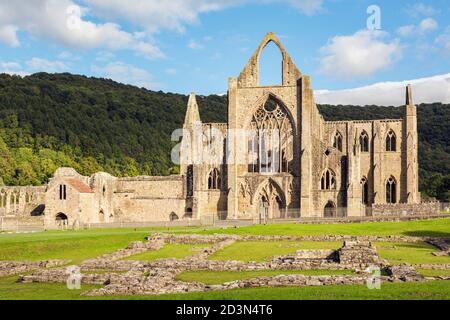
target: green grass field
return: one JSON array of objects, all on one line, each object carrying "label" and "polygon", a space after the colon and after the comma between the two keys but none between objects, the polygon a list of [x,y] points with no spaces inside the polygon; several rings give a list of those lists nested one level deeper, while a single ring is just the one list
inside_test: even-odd
[{"label": "green grass field", "polygon": [[93,300],[189,300],[280,300],[284,299],[289,300],[403,300],[427,300],[432,299],[439,300],[450,300],[450,285],[448,281],[436,281],[413,283],[383,283],[380,290],[369,290],[365,285],[351,285],[337,286],[273,288],[241,289],[200,293],[192,293],[161,295],[157,296],[150,295],[144,296],[112,296],[92,297],[80,296],[80,294],[98,286],[83,285],[80,290],[70,290],[63,284],[50,284],[34,283],[26,284],[16,283],[16,277],[0,278],[0,300],[78,300],[82,299]]},{"label": "green grass field", "polygon": [[450,263],[450,256],[435,256],[431,254],[439,249],[425,242],[417,243],[379,243],[378,241],[375,245],[381,258],[387,259],[392,264],[400,264],[404,263],[413,264],[443,264]]},{"label": "green grass field", "polygon": [[301,274],[307,276],[330,275],[351,275],[355,273],[349,270],[348,270],[259,270],[255,271],[224,272],[208,271],[199,271],[183,272],[177,276],[177,280],[188,282],[200,282],[206,284],[220,284],[231,281],[247,279],[258,277],[274,276],[279,275]]},{"label": "green grass field", "polygon": [[417,268],[416,270],[422,275],[426,277],[432,277],[445,276],[450,277],[450,270],[441,270],[423,269]]},{"label": "green grass field", "polygon": [[151,232],[175,232],[179,230],[190,232],[192,229],[180,228],[144,228],[140,229],[103,229],[71,231],[50,231],[26,234],[0,234],[0,260],[35,260],[58,259],[70,259],[73,263],[77,263],[87,259],[93,258],[103,254],[112,252],[125,247],[132,241],[144,240],[147,235]]},{"label": "green grass field", "polygon": [[342,242],[315,242],[283,241],[274,241],[270,242],[264,241],[251,241],[247,242],[237,242],[217,252],[210,257],[211,260],[239,260],[247,262],[252,261],[266,261],[275,255],[282,255],[294,253],[298,250],[305,249],[337,249],[342,246]]},{"label": "green grass field", "polygon": [[[126,247],[131,241],[142,240],[151,232],[192,233],[220,233],[248,235],[321,235],[326,234],[349,235],[396,235],[450,237],[450,219],[406,222],[379,222],[369,223],[309,225],[293,224],[280,224],[223,229],[185,228],[187,227],[170,228],[106,229],[71,231],[51,231],[27,234],[0,234],[0,260],[26,260],[69,259],[75,263]],[[68,290],[64,284],[46,284],[36,283],[28,284],[16,283],[17,276],[0,278],[0,299],[269,299],[450,299],[450,281],[437,281],[422,283],[384,283],[381,290],[369,290],[364,286],[339,286],[292,288],[274,288],[242,289],[223,292],[192,293],[155,296],[109,297],[82,297],[80,293],[98,286],[83,286],[81,291]],[[299,242],[277,241],[275,242],[237,242],[216,253],[211,259],[233,259],[263,261],[275,255],[292,253],[301,249],[334,249],[341,245],[337,242]],[[424,243],[415,244],[377,243],[381,256],[395,263],[449,263],[449,257],[436,257],[430,254],[438,249]],[[202,272],[183,273],[179,276],[187,281],[204,281],[210,283],[215,283],[257,276],[280,274],[271,270],[263,271],[232,273]],[[169,245],[160,250],[133,256],[128,259],[150,260],[173,257],[180,258],[194,254],[204,246],[198,245]],[[448,270],[420,270],[425,275],[447,275]],[[301,271],[301,273],[320,273],[323,271]]]},{"label": "green grass field", "polygon": [[335,234],[336,235],[353,235],[357,236],[370,235],[378,235],[382,236],[395,235],[417,236],[446,237],[450,238],[450,219],[446,218],[444,219],[438,219],[415,221],[389,222],[374,222],[341,224],[286,224],[258,225],[236,228],[230,228],[218,230],[212,229],[198,232],[205,234],[223,233],[226,234],[252,235],[277,235],[298,236]]},{"label": "green grass field", "polygon": [[203,249],[209,246],[209,245],[196,244],[192,245],[186,244],[168,244],[159,250],[155,251],[148,251],[141,254],[134,255],[125,259],[128,260],[139,260],[148,261],[166,258],[174,258],[181,259],[199,252]]}]

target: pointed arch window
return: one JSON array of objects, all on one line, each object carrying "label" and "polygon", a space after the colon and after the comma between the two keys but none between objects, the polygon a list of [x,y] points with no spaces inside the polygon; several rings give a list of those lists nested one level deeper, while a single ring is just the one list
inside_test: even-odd
[{"label": "pointed arch window", "polygon": [[219,190],[221,187],[221,179],[219,170],[216,168],[209,173],[208,178],[208,189],[211,190]]},{"label": "pointed arch window", "polygon": [[388,151],[392,152],[396,151],[396,136],[393,130],[389,130],[389,131],[386,137],[386,151]]},{"label": "pointed arch window", "polygon": [[397,202],[396,195],[396,182],[395,178],[391,176],[387,181],[386,184],[386,202],[390,204],[393,204]]},{"label": "pointed arch window", "polygon": [[293,125],[284,107],[273,97],[270,95],[263,105],[257,109],[253,116],[250,126],[252,135],[248,137],[248,141],[247,145],[248,151],[248,172],[255,173],[276,173],[289,172],[289,164],[293,157]]},{"label": "pointed arch window", "polygon": [[336,177],[334,172],[328,169],[323,173],[321,180],[321,190],[335,190],[336,188]]},{"label": "pointed arch window", "polygon": [[361,134],[360,138],[361,152],[369,152],[369,137],[366,131],[363,131]]},{"label": "pointed arch window", "polygon": [[366,177],[363,177],[361,180],[361,192],[362,192],[361,196],[362,202],[364,205],[368,205],[369,203],[368,185],[368,182]]},{"label": "pointed arch window", "polygon": [[342,140],[343,140],[342,136],[340,132],[336,132],[335,137],[334,135],[333,147],[337,149],[341,152],[342,152]]}]

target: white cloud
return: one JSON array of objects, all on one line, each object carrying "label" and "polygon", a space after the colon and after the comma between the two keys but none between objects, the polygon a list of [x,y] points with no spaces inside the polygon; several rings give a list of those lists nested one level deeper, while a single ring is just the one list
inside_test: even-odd
[{"label": "white cloud", "polygon": [[416,3],[416,4],[409,6],[406,10],[409,15],[413,17],[426,16],[431,16],[437,13],[438,11],[433,7],[429,5],[426,5],[422,3]]},{"label": "white cloud", "polygon": [[450,54],[450,26],[448,26],[445,31],[445,32],[440,35],[437,37],[435,42],[439,45],[446,54]]},{"label": "white cloud", "polygon": [[416,28],[414,25],[404,25],[406,26],[402,26],[397,29],[397,33],[401,36],[403,37],[407,37],[413,35]]},{"label": "white cloud", "polygon": [[25,76],[29,75],[29,73],[23,70],[22,66],[19,63],[15,62],[6,62],[0,61],[0,73],[4,73],[12,75]]},{"label": "white cloud", "polygon": [[420,32],[434,31],[435,30],[438,28],[438,24],[437,21],[431,18],[426,18],[420,22],[419,27],[418,27]]},{"label": "white cloud", "polygon": [[19,47],[20,43],[17,37],[17,27],[10,25],[5,25],[1,26],[0,24],[0,42],[2,42],[11,47]]},{"label": "white cloud", "polygon": [[0,31],[0,41],[11,46],[18,46],[17,31],[22,30],[34,36],[48,40],[70,48],[79,49],[89,49],[103,47],[111,50],[130,49],[149,58],[163,58],[162,52],[150,42],[142,40],[142,36],[123,31],[120,26],[114,23],[96,23],[83,19],[89,9],[75,6],[73,0],[48,0],[18,1],[0,0]]},{"label": "white cloud", "polygon": [[429,32],[431,32],[437,30],[439,26],[437,21],[432,18],[426,18],[421,21],[417,26],[415,25],[408,25],[402,26],[397,29],[397,33],[401,36],[403,37],[418,36],[422,36]]},{"label": "white cloud", "polygon": [[388,34],[382,31],[361,30],[350,36],[336,36],[325,46],[320,49],[321,55],[321,59],[319,71],[321,73],[339,78],[349,79],[370,76],[380,70],[390,67],[401,54],[402,48],[398,40],[384,41]]},{"label": "white cloud", "polygon": [[[18,31],[22,31],[30,34],[35,37],[50,41],[72,49],[86,49],[99,48],[111,50],[132,50],[148,58],[153,59],[163,58],[164,54],[152,41],[151,35],[161,30],[174,30],[182,33],[187,25],[198,23],[199,15],[249,3],[261,4],[283,3],[288,4],[305,14],[310,15],[320,10],[324,0],[178,0],[44,0],[22,1],[0,0],[0,42],[12,47],[19,47]],[[126,21],[132,26],[144,29],[136,32],[128,32],[123,30],[119,24]],[[94,17],[107,22],[101,23],[87,18]],[[76,3],[83,3],[81,8]]]},{"label": "white cloud", "polygon": [[26,63],[30,70],[37,72],[43,72],[54,73],[66,71],[70,69],[66,64],[62,62],[57,60],[55,61],[50,61],[45,59],[34,57]]},{"label": "white cloud", "polygon": [[139,87],[143,87],[149,89],[154,89],[160,86],[159,84],[153,81],[153,76],[147,71],[143,69],[121,62],[112,62],[102,67],[96,66],[92,66],[92,71],[98,75],[102,77],[111,79],[118,82],[134,85]]},{"label": "white cloud", "polygon": [[293,7],[297,9],[301,12],[307,15],[311,15],[321,10],[322,8],[323,0],[288,0],[288,4],[289,2]]},{"label": "white cloud", "polygon": [[178,70],[174,68],[169,68],[165,70],[166,74],[171,75],[176,75],[178,72]]},{"label": "white cloud", "polygon": [[450,72],[449,74],[439,75],[431,77],[405,81],[395,82],[385,82],[359,88],[344,90],[328,91],[330,90],[321,90],[315,91],[315,98],[317,103],[322,104],[363,105],[368,105],[399,106],[405,104],[405,89],[407,84],[411,84],[413,89],[413,99],[415,104],[439,102],[446,103],[450,103]]},{"label": "white cloud", "polygon": [[302,13],[309,15],[314,14],[322,8],[323,0],[217,0],[129,0],[125,1],[121,0],[84,0],[84,3],[94,10],[96,14],[108,19],[112,19],[119,18],[127,20],[151,33],[157,32],[164,29],[181,32],[185,32],[185,26],[198,23],[199,16],[204,13],[219,11],[232,7],[252,3],[261,4],[286,3],[295,8]]},{"label": "white cloud", "polygon": [[188,48],[195,50],[199,50],[204,48],[205,47],[201,44],[194,40],[190,40],[188,43]]}]

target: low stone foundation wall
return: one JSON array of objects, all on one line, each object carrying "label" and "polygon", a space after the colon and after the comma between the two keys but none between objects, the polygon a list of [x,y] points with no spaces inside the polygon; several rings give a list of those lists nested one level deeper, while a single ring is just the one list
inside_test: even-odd
[{"label": "low stone foundation wall", "polygon": [[410,204],[403,203],[391,204],[372,204],[372,214],[374,217],[385,216],[426,216],[439,215],[440,211],[440,202],[428,202],[430,203]]},{"label": "low stone foundation wall", "polygon": [[303,236],[273,236],[251,235],[244,235],[246,236],[227,234],[199,235],[200,234],[158,234],[152,233],[147,238],[151,241],[163,241],[169,244],[209,244],[227,240],[240,241],[309,241],[332,242],[342,241],[343,242],[348,240],[352,241],[377,242],[404,242],[415,243],[434,239],[435,238],[421,237],[399,236],[358,236],[336,235]]},{"label": "low stone foundation wall", "polygon": [[57,266],[61,266],[66,264],[70,262],[70,260],[48,260],[46,261],[0,261],[0,277],[9,276],[28,272],[34,270],[34,269],[49,268]]},{"label": "low stone foundation wall", "polygon": [[[142,294],[161,294],[187,292],[201,292],[215,290],[227,290],[235,288],[338,285],[353,284],[365,284],[369,275],[367,267],[377,267],[386,269],[389,275],[381,277],[381,281],[422,281],[427,280],[414,269],[419,267],[440,269],[439,265],[401,265],[391,266],[379,257],[371,241],[388,242],[412,242],[426,241],[437,244],[440,249],[449,249],[445,239],[398,236],[365,236],[361,237],[339,236],[246,236],[219,234],[211,235],[183,234],[151,234],[145,242],[138,241],[130,243],[126,248],[82,262],[79,267],[83,273],[79,275],[82,284],[102,284],[106,287],[89,291],[85,295]],[[343,246],[336,250],[299,250],[293,254],[274,256],[269,262],[249,262],[229,260],[208,260],[209,256],[236,241],[343,241]],[[177,280],[177,274],[188,271],[219,271],[294,270],[314,270],[353,270],[355,275],[306,276],[301,274],[260,277],[229,282],[218,285],[209,285],[197,282],[188,283]],[[191,256],[181,259],[160,259],[153,261],[121,260],[127,257],[150,250],[158,250],[166,244],[208,244],[210,245]],[[61,266],[62,262],[37,262],[21,269],[20,263],[16,263],[17,271],[39,269],[19,279],[23,282],[51,282],[66,283],[71,274],[68,268],[46,268],[52,266]],[[15,266],[4,263],[3,269]],[[442,266],[446,269],[450,268],[448,264]],[[437,277],[442,280],[446,277]]]}]

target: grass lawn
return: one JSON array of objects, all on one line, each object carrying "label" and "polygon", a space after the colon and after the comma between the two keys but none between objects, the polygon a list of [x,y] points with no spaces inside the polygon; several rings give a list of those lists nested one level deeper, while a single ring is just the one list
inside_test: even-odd
[{"label": "grass lawn", "polygon": [[450,237],[450,218],[414,221],[390,222],[372,222],[344,224],[285,224],[259,225],[235,228],[231,228],[216,230],[210,230],[200,231],[197,233],[210,234],[219,233],[230,234],[253,235],[279,235],[296,236],[319,235],[333,234],[338,235],[378,235],[382,236],[395,235],[420,236],[443,237]]},{"label": "grass lawn", "polygon": [[204,248],[205,248],[211,245],[207,244],[168,244],[163,246],[160,250],[152,251],[147,251],[143,253],[135,255],[125,258],[125,260],[144,260],[144,261],[161,259],[166,258],[174,258],[181,259],[195,254],[199,252]]},{"label": "grass lawn", "polygon": [[355,273],[350,270],[258,270],[256,271],[240,271],[231,272],[227,271],[222,272],[212,271],[196,271],[184,272],[178,275],[177,276],[177,280],[188,282],[200,282],[206,284],[220,284],[231,281],[247,279],[259,277],[282,275],[298,274],[315,276],[318,275],[351,275]]},{"label": "grass lawn", "polygon": [[0,300],[75,300],[82,299],[81,292],[103,287],[99,285],[82,285],[81,290],[69,290],[65,284],[43,283],[17,283],[18,276],[14,276],[10,277],[6,277],[0,278]]},{"label": "grass lawn", "polygon": [[46,284],[38,283],[24,284],[14,282],[18,277],[0,278],[0,299],[46,300],[76,300],[80,299],[99,300],[104,299],[167,300],[231,300],[235,299],[252,300],[278,300],[282,299],[299,300],[328,300],[332,299],[343,300],[363,300],[372,299],[386,300],[415,299],[419,300],[434,299],[443,299],[450,300],[450,283],[446,281],[436,281],[412,283],[383,283],[380,290],[369,290],[365,285],[351,285],[337,286],[273,288],[239,289],[233,290],[202,293],[191,293],[150,296],[123,296],[89,297],[80,296],[81,292],[92,289],[99,286],[82,285],[81,290],[68,290],[64,284]]},{"label": "grass lawn", "polygon": [[375,245],[379,254],[382,258],[387,259],[390,263],[395,264],[407,263],[412,264],[441,264],[450,263],[450,256],[435,256],[431,254],[434,252],[439,251],[439,249],[425,242],[417,243],[383,243],[377,242]]},{"label": "grass lawn", "polygon": [[[50,231],[26,234],[0,234],[0,260],[34,260],[57,259],[70,259],[75,263],[126,247],[131,241],[144,240],[150,231],[177,231],[177,228],[168,229],[166,228],[144,228],[142,229],[108,229],[65,231]],[[189,230],[184,227],[182,230]]]},{"label": "grass lawn", "polygon": [[266,261],[275,255],[282,255],[294,253],[298,250],[305,249],[337,249],[342,246],[342,242],[328,242],[284,241],[254,241],[242,242],[238,241],[228,246],[209,257],[212,260],[239,260],[248,262],[249,261]]},{"label": "grass lawn", "polygon": [[450,276],[450,270],[439,270],[425,269],[421,269],[419,268],[415,270],[421,274],[421,275],[426,276],[432,277],[443,276]]}]

